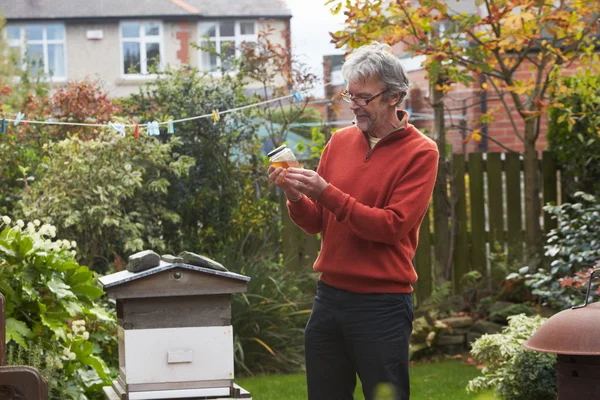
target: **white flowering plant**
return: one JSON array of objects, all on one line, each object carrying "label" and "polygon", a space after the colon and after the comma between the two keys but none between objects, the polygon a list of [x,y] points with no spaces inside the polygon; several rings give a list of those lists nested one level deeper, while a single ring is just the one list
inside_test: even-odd
[{"label": "white flowering plant", "polygon": [[56,227],[35,220],[27,223],[21,220],[13,221],[9,216],[0,216],[0,292],[6,297],[6,337],[9,348],[30,351],[31,344],[39,341],[42,345],[46,366],[51,364],[52,370],[60,370],[60,384],[50,388],[59,393],[51,393],[55,398],[68,399],[97,399],[102,392],[102,386],[109,385],[116,374],[116,322],[111,309],[100,297],[105,293],[98,285],[95,273],[85,266],[79,265],[75,258],[77,254],[77,243],[56,238]]}]

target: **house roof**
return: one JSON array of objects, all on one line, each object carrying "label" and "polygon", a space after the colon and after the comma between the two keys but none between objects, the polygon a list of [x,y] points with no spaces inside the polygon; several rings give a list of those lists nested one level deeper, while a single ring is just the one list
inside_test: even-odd
[{"label": "house roof", "polygon": [[250,277],[249,277],[231,272],[226,272],[192,265],[183,263],[168,263],[161,260],[159,265],[155,267],[139,272],[133,273],[126,270],[109,275],[99,278],[99,280],[105,289],[117,286],[132,281],[149,276],[175,268],[182,268],[190,270],[223,277],[247,282],[250,281]]},{"label": "house roof", "polygon": [[229,17],[240,17],[257,18],[264,17],[291,18],[291,12],[287,7],[284,0],[238,0],[232,1],[212,0],[94,0],[0,0],[0,15],[9,20],[98,19],[125,18],[189,17],[206,18]]}]

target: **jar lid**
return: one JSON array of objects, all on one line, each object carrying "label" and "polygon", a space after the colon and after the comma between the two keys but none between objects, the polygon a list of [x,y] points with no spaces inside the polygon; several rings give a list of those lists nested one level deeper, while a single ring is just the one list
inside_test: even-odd
[{"label": "jar lid", "polygon": [[269,158],[272,157],[277,154],[284,150],[286,147],[287,149],[287,145],[283,145],[281,146],[280,146],[268,153],[267,155]]}]

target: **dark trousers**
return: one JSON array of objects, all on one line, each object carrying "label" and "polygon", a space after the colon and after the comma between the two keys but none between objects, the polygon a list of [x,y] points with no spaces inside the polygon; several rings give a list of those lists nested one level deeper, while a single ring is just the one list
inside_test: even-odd
[{"label": "dark trousers", "polygon": [[308,400],[351,400],[356,386],[356,374],[361,379],[365,400],[373,400],[377,385],[384,383],[393,385],[398,400],[409,400],[410,395],[409,378],[409,342],[413,318],[412,294],[358,294],[334,288],[319,281],[311,315],[305,331],[305,350],[308,396]]}]

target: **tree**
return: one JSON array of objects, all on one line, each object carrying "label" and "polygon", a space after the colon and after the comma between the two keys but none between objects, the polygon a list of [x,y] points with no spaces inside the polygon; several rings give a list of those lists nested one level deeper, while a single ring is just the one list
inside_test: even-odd
[{"label": "tree", "polygon": [[[238,77],[247,82],[258,83],[260,88],[256,95],[261,102],[287,95],[292,91],[299,93],[313,88],[317,77],[307,70],[307,66],[297,60],[293,55],[290,49],[272,42],[269,38],[273,33],[273,29],[269,28],[265,31],[259,33],[258,41],[254,43],[243,43],[241,48],[240,71]],[[314,117],[314,113],[307,109],[309,98],[296,95],[290,100],[280,100],[258,110],[272,143],[276,147],[284,142],[288,131],[293,123]]]},{"label": "tree", "polygon": [[[330,0],[335,14],[343,9],[347,17],[345,30],[332,35],[336,45],[353,47],[375,40],[383,40],[389,44],[404,43],[411,54],[426,56],[425,64],[430,82],[436,82],[436,88],[444,93],[450,92],[456,84],[469,84],[484,76],[487,82],[481,85],[482,90],[494,90],[510,118],[516,136],[523,142],[525,171],[526,241],[531,262],[540,261],[542,239],[539,218],[541,212],[538,191],[540,184],[537,172],[537,155],[536,142],[539,136],[541,119],[551,104],[550,98],[551,82],[565,69],[576,63],[597,62],[598,58],[594,52],[597,40],[600,3],[595,0],[528,1],[514,0],[477,0],[472,3],[472,12],[457,12],[452,9],[460,3],[441,0],[425,0],[416,6],[410,1],[361,0],[357,2]],[[493,122],[493,115],[496,110],[492,109],[483,115],[478,124]],[[526,77],[519,76],[516,71],[529,71]],[[475,138],[480,137],[480,131],[476,128],[472,133]],[[522,128],[518,125],[519,118],[523,124]]]},{"label": "tree", "polygon": [[[167,223],[165,237],[169,242],[167,248],[175,254],[185,249],[213,255],[228,248],[228,235],[235,230],[232,221],[242,199],[248,198],[248,185],[258,182],[259,177],[254,174],[253,167],[249,162],[253,155],[259,156],[260,146],[256,138],[257,122],[251,109],[221,115],[219,121],[214,122],[212,118],[199,118],[175,124],[175,135],[179,140],[173,149],[178,153],[193,158],[195,162],[188,175],[172,180],[171,195],[168,200],[168,208],[182,217],[176,224]],[[243,93],[244,84],[235,75],[223,73],[221,77],[215,77],[192,68],[184,68],[176,70],[167,70],[124,102],[124,109],[140,121],[159,120],[164,121],[172,118],[194,116],[200,114],[210,114],[212,110],[228,110],[252,102]],[[158,140],[167,141],[171,135],[162,134]]]}]

